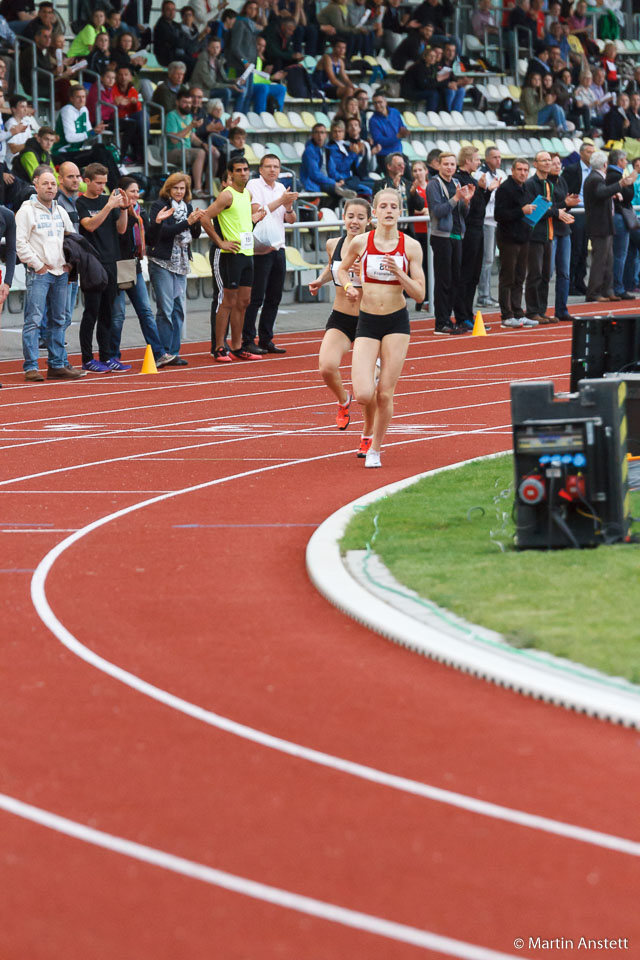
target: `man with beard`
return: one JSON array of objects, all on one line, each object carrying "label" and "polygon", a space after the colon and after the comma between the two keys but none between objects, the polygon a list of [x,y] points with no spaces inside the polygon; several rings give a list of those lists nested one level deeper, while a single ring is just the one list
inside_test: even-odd
[{"label": "man with beard", "polygon": [[[197,118],[193,118],[191,113],[192,103],[192,97],[189,89],[185,87],[178,92],[176,110],[170,112],[166,119],[165,131],[167,135],[169,148],[167,154],[168,161],[186,172],[191,172],[193,187],[193,195],[198,198],[202,198],[208,195],[202,190],[203,172],[207,156],[205,144],[197,136],[193,131],[201,123]],[[180,144],[180,140],[185,142],[184,151]]]}]

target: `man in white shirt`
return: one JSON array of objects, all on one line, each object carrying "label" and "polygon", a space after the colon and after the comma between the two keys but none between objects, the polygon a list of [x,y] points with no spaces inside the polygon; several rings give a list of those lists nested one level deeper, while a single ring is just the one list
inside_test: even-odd
[{"label": "man in white shirt", "polygon": [[26,142],[38,132],[40,125],[35,118],[33,112],[29,113],[30,106],[27,98],[19,94],[14,94],[8,99],[12,115],[5,125],[6,130],[11,134],[8,144],[10,158],[21,152]]},{"label": "man in white shirt", "polygon": [[[273,341],[273,331],[282,293],[286,271],[285,238],[285,223],[293,223],[297,219],[292,206],[299,196],[277,181],[280,175],[280,161],[274,154],[265,154],[260,161],[260,178],[249,180],[247,187],[252,197],[252,213],[264,208],[269,214],[262,220],[254,248],[254,275],[250,302],[245,313],[242,338],[244,349],[253,354],[285,354],[285,350],[275,345]],[[266,229],[271,233],[269,250],[260,254],[259,237]],[[255,345],[257,315],[262,306],[258,327],[258,346]]]},{"label": "man in white shirt", "polygon": [[45,306],[47,311],[47,343],[49,367],[46,379],[78,379],[84,373],[68,365],[64,344],[68,272],[63,247],[64,235],[75,231],[66,211],[58,205],[55,199],[58,187],[54,173],[48,166],[39,166],[34,173],[35,195],[24,202],[16,214],[16,251],[26,270],[26,289],[22,343],[23,347],[25,380],[29,382],[41,382],[45,379],[38,369],[39,333]]},{"label": "man in white shirt", "polygon": [[[496,223],[494,215],[495,209],[495,189],[492,189],[485,211],[485,216],[483,228],[483,263],[478,285],[477,306],[482,307],[497,307],[498,303],[491,295],[491,276],[495,253],[495,245]],[[498,187],[506,178],[506,174],[501,168],[501,155],[498,147],[491,147],[486,150],[484,164],[476,171],[475,178],[479,179],[484,174],[488,189],[496,180]]]}]

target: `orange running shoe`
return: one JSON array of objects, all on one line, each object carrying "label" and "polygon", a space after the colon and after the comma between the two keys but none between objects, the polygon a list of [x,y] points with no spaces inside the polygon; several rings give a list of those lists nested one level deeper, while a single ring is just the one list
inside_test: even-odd
[{"label": "orange running shoe", "polygon": [[366,437],[362,436],[360,441],[360,445],[356,455],[359,458],[365,458],[371,446],[372,442],[372,437]]},{"label": "orange running shoe", "polygon": [[349,409],[352,398],[351,394],[347,394],[347,402],[344,404],[338,404],[338,411],[336,415],[336,424],[339,430],[345,430],[348,426],[350,422],[350,416]]}]

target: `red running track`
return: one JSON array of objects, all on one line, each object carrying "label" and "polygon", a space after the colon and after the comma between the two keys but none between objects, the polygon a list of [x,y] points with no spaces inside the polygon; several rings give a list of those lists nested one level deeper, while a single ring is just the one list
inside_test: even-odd
[{"label": "red running track", "polygon": [[[188,345],[190,367],[151,377],[116,375],[69,384],[23,385],[17,363],[3,364],[0,500],[4,610],[2,729],[0,958],[7,960],[389,960],[442,956],[447,943],[409,938],[406,929],[454,939],[452,956],[537,956],[528,938],[566,938],[554,956],[584,956],[578,938],[629,938],[628,956],[640,956],[637,844],[617,850],[458,807],[294,756],[211,724],[210,713],[306,748],[456,794],[638,842],[638,734],[523,698],[408,653],[342,616],[316,593],[306,577],[303,552],[314,527],[338,507],[374,488],[433,467],[510,447],[508,382],[545,377],[566,390],[571,329],[565,326],[530,332],[492,332],[489,338],[435,339],[417,321],[381,471],[365,471],[355,456],[359,418],[342,434],[333,427],[334,404],[316,376],[319,333],[288,334],[286,357],[222,368],[212,366],[205,345]],[[161,853],[160,866],[72,837],[9,811],[9,798]],[[91,652],[180,701],[161,703],[82,660],[57,639],[65,631]],[[313,916],[300,904],[267,903],[246,880],[375,918],[356,930],[347,914]],[[242,893],[220,888],[211,873],[199,878],[177,873],[170,855],[241,878]],[[30,581],[50,550],[81,531],[51,564],[42,596]],[[373,931],[376,917],[403,926]],[[206,711],[194,717],[177,708],[186,703]],[[57,636],[43,621],[49,603]]]}]

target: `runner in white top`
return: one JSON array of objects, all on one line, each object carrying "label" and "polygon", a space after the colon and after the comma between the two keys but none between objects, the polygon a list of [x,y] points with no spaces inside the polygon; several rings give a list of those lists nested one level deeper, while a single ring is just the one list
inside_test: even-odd
[{"label": "runner in white top", "polygon": [[[338,276],[342,261],[353,239],[364,234],[369,226],[371,210],[370,204],[364,198],[346,201],[344,212],[346,237],[329,239],[326,244],[329,262],[317,279],[308,284],[311,294],[316,295],[321,286],[333,279],[336,289],[334,307],[328,320],[319,355],[319,371],[326,385],[336,397],[338,404],[335,424],[343,431],[350,423],[350,406],[352,395],[345,389],[340,372],[340,364],[354,341],[359,311],[360,298],[353,300],[348,299]],[[364,458],[372,442],[375,398],[364,409],[364,421],[358,456]],[[349,279],[361,294],[361,286],[359,262],[349,271]]]}]

